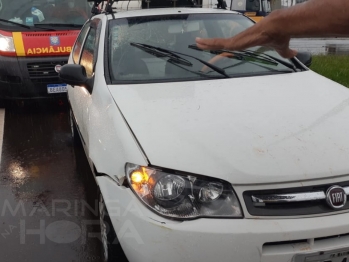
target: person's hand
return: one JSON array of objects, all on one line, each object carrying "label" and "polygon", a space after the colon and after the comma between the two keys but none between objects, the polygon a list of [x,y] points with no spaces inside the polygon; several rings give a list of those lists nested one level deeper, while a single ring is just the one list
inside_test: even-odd
[{"label": "person's hand", "polygon": [[298,52],[289,48],[290,37],[286,35],[283,35],[282,30],[278,30],[273,23],[272,17],[264,19],[260,22],[251,27],[235,36],[231,38],[218,38],[208,39],[196,38],[196,42],[197,46],[201,49],[208,50],[217,50],[222,49],[234,51],[244,50],[245,49],[256,46],[261,46],[270,47],[274,49],[282,56],[286,58],[294,57]]}]

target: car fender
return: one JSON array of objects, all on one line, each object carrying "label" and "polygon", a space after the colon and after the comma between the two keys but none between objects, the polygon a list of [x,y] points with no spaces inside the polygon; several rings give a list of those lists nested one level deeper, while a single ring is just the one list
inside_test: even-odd
[{"label": "car fender", "polygon": [[[146,157],[123,116],[112,97],[104,80],[104,83],[96,85],[98,87],[93,92],[92,101],[89,107],[89,118],[87,122],[88,134],[89,138],[88,139],[87,153],[90,159],[93,163],[97,172],[105,174],[122,184],[125,177],[125,164],[129,162],[141,165],[149,165]],[[95,82],[98,83],[99,79]]]}]

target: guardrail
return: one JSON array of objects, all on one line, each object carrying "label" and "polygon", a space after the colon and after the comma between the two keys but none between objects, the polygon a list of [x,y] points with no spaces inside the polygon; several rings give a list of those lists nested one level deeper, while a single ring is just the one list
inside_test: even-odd
[{"label": "guardrail", "polygon": [[349,38],[304,38],[300,39],[291,39],[290,44],[291,48],[301,51],[308,51],[314,54],[335,55],[349,55]]}]

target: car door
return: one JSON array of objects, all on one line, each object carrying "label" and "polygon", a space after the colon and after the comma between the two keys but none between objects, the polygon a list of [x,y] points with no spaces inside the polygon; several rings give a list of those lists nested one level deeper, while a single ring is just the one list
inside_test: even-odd
[{"label": "car door", "polygon": [[[70,105],[79,129],[82,125],[81,102],[81,94],[80,96],[81,91],[81,87],[78,86],[68,87],[68,97]],[[72,55],[70,59],[69,63],[80,64],[80,61],[82,50],[86,36],[90,29],[90,22],[87,22],[81,30],[73,48]]]},{"label": "car door", "polygon": [[[93,79],[95,71],[95,66],[97,61],[98,53],[97,51],[98,49],[101,24],[101,20],[97,18],[91,21],[89,30],[85,39],[82,50],[79,64],[85,67],[86,71],[86,76]],[[88,148],[89,142],[88,133],[89,109],[91,102],[91,93],[85,87],[79,86],[76,90],[76,94],[79,100],[79,108],[80,106],[79,115],[77,120],[81,123],[79,127],[84,142],[86,147]]]}]

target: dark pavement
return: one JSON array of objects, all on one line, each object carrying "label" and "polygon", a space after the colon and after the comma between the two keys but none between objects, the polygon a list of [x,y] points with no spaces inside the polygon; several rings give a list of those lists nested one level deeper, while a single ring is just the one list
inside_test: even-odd
[{"label": "dark pavement", "polygon": [[44,103],[40,102],[22,106],[6,106],[3,142],[1,160],[0,187],[0,233],[1,261],[8,262],[26,261],[30,262],[47,261],[53,262],[90,261],[101,261],[101,247],[99,239],[99,224],[97,194],[97,188],[82,148],[74,145],[70,133],[70,125],[68,119],[68,106],[59,106],[55,103]]}]

